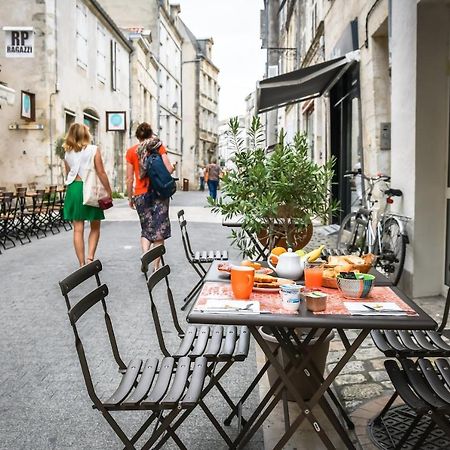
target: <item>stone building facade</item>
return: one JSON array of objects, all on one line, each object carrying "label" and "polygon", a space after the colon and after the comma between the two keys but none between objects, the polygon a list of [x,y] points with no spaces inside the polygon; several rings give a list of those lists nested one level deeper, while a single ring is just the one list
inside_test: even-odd
[{"label": "stone building facade", "polygon": [[[73,121],[84,122],[90,127],[94,142],[101,147],[106,169],[114,189],[121,190],[123,186],[124,170],[123,150],[129,141],[125,131],[107,131],[106,111],[122,111],[128,119],[129,113],[129,55],[132,49],[127,40],[96,0],[74,0],[62,2],[54,0],[36,1],[18,0],[13,7],[1,9],[3,26],[21,28],[32,27],[34,42],[34,58],[7,58],[3,50],[9,35],[7,30],[3,30],[0,37],[2,80],[17,93],[14,106],[2,108],[0,126],[2,134],[0,145],[0,184],[10,188],[14,183],[63,184],[63,163],[57,154],[58,144]],[[35,117],[22,117],[21,107],[32,108],[34,103]]]},{"label": "stone building facade", "polygon": [[143,122],[147,122],[156,127],[158,123],[159,103],[158,62],[151,49],[152,37],[151,31],[140,28],[129,28],[122,30],[133,45],[133,52],[130,58],[131,109],[130,116],[130,132],[132,141],[135,140],[135,132],[138,125]]},{"label": "stone building facade", "polygon": [[180,31],[183,37],[183,50],[182,67],[183,89],[182,99],[183,109],[183,143],[184,147],[183,158],[183,176],[196,183],[198,168],[206,165],[213,159],[218,157],[217,147],[218,141],[218,95],[219,89],[217,77],[219,72],[216,66],[212,63],[211,56],[212,39],[197,39],[185,24],[180,20]]},{"label": "stone building facade", "polygon": [[307,67],[353,52],[357,60],[338,76],[324,96],[278,109],[278,126],[285,128],[290,136],[297,130],[306,131],[310,140],[313,160],[322,161],[334,155],[337,159],[334,196],[340,200],[343,209],[342,216],[356,206],[354,188],[344,176],[345,171],[360,167],[368,175],[384,173],[392,177],[392,187],[401,189],[404,195],[393,204],[391,210],[410,217],[407,227],[410,241],[401,284],[413,297],[445,293],[450,283],[450,245],[449,120],[450,114],[448,65],[450,56],[450,2],[429,0],[380,0],[372,2],[357,0],[288,0],[279,3],[279,40],[281,49],[295,48],[297,55],[294,66],[288,50],[280,50],[279,67],[281,73]]},{"label": "stone building facade", "polygon": [[[178,5],[169,4],[169,0],[135,0],[127,5],[125,15],[123,0],[101,0],[104,7],[121,28],[149,30],[151,34],[150,51],[149,56],[157,66],[156,76],[157,92],[154,102],[143,108],[156,107],[156,112],[147,112],[143,115],[157,121],[151,123],[154,130],[160,137],[168,151],[171,162],[176,164],[175,176],[183,177],[182,144],[182,115],[181,96],[182,86],[181,73],[182,37],[179,31],[178,16],[180,9]],[[143,113],[131,112],[138,122]],[[147,100],[154,95],[146,87],[148,93]],[[136,105],[138,111],[141,106]]]}]

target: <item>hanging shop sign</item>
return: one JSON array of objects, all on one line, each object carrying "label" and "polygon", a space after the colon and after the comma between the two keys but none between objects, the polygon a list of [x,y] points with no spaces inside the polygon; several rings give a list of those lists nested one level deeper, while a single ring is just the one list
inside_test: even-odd
[{"label": "hanging shop sign", "polygon": [[126,112],[122,111],[106,111],[106,131],[126,131]]},{"label": "hanging shop sign", "polygon": [[5,35],[5,57],[14,58],[29,58],[34,57],[34,34],[33,27],[11,27],[7,26],[3,28]]}]

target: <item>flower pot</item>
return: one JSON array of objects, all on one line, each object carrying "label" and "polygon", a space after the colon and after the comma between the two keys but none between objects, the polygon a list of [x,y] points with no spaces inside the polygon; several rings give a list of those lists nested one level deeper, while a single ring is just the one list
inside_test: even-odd
[{"label": "flower pot", "polygon": [[[334,332],[330,332],[323,342],[319,346],[315,346],[311,360],[322,376],[324,375],[326,361],[329,349],[330,342],[334,337]],[[290,374],[289,378],[299,391],[305,401],[309,400],[317,390],[313,389],[307,376],[304,372],[297,371]],[[269,330],[264,327],[259,327],[260,334],[267,343],[273,352],[278,345],[278,342]],[[277,354],[278,362],[285,368],[289,361],[289,356],[285,351],[280,349]],[[267,371],[270,387],[274,384],[278,377],[276,370],[270,366]],[[298,329],[298,333],[301,340],[310,330]],[[318,333],[310,342],[309,346],[314,345],[317,341],[320,334]],[[288,401],[295,401],[292,395],[288,391],[287,396]],[[275,394],[279,391],[277,390]]]},{"label": "flower pot", "polygon": [[[310,222],[306,228],[299,230],[294,230],[290,235],[290,242],[293,243],[292,250],[298,250],[304,248],[308,244],[311,239],[313,232],[313,226]],[[274,239],[274,243],[269,247],[280,247],[287,248],[287,241],[282,230],[281,226],[276,225],[275,228]],[[269,240],[271,237],[268,230],[265,229],[256,235],[264,248],[269,244]]]}]

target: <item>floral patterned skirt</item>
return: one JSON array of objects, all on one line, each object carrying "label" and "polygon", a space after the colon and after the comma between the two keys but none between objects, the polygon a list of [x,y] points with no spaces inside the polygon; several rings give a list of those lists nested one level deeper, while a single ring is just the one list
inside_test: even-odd
[{"label": "floral patterned skirt", "polygon": [[141,236],[152,242],[164,240],[171,236],[171,227],[169,217],[169,203],[170,199],[157,199],[149,201],[146,194],[135,197],[135,205],[140,219],[141,227]]}]

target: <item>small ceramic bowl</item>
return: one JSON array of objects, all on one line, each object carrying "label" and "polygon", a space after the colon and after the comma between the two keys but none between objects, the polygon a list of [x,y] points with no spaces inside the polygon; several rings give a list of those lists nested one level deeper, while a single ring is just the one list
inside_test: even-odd
[{"label": "small ceramic bowl", "polygon": [[367,297],[371,291],[374,283],[375,276],[370,274],[365,274],[356,274],[357,279],[350,279],[344,278],[338,274],[337,279],[337,285],[339,290],[345,297],[358,299]]},{"label": "small ceramic bowl", "polygon": [[312,312],[318,312],[326,310],[327,300],[327,294],[319,291],[313,291],[305,293],[306,305],[307,309]]}]

